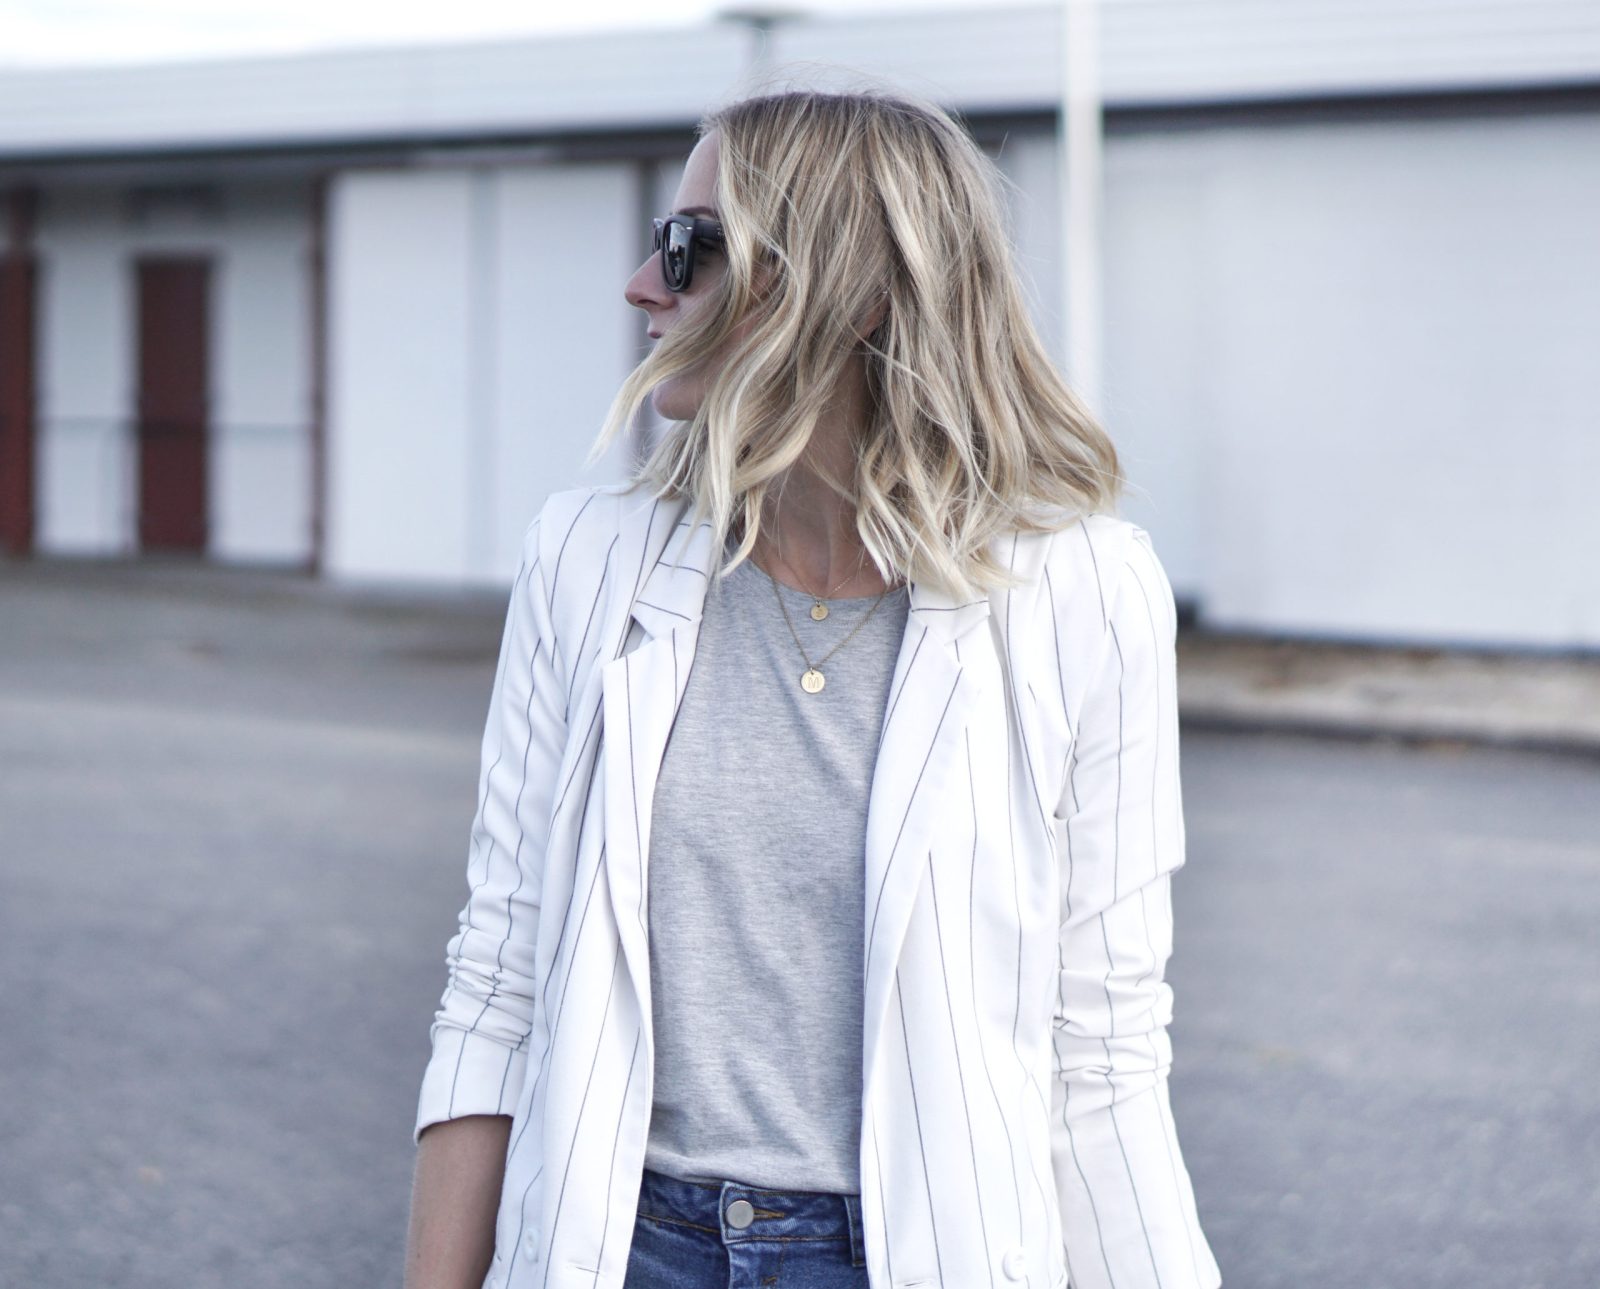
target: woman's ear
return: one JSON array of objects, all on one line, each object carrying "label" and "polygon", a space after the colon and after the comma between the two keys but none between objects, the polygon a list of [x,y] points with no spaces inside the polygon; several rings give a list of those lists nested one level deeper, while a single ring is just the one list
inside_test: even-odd
[{"label": "woman's ear", "polygon": [[880,328],[887,316],[889,305],[889,300],[886,293],[875,306],[870,310],[857,330],[858,339],[864,341],[870,337]]},{"label": "woman's ear", "polygon": [[763,257],[757,261],[753,269],[752,290],[755,300],[764,302],[775,288],[778,280],[778,272],[774,263]]}]

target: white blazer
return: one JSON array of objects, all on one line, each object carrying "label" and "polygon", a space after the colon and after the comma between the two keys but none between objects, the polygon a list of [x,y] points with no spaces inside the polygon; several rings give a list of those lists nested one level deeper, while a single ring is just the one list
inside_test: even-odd
[{"label": "white blazer", "polygon": [[[913,581],[869,796],[865,851],[863,1074],[860,1171],[865,1243],[872,1289],[1215,1289],[1222,1278],[1201,1229],[1168,1103],[1172,990],[1163,978],[1172,943],[1170,876],[1183,862],[1172,589],[1144,531],[1124,519],[1095,513],[1053,534],[1007,534],[993,548],[1028,584],[966,603]],[[717,544],[710,522],[689,523],[687,505],[610,483],[555,492],[526,530],[488,712],[460,931],[447,945],[448,982],[432,1027],[415,1128],[474,1113],[512,1116],[494,1259],[485,1285],[498,1289],[622,1289],[633,1232],[654,1088],[646,871],[655,780],[692,661]]]}]

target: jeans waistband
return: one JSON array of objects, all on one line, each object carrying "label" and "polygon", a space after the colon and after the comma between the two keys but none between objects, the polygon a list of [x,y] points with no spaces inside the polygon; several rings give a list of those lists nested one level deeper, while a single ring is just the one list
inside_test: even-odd
[{"label": "jeans waistband", "polygon": [[701,1182],[683,1180],[646,1168],[643,1174],[638,1209],[639,1215],[694,1225],[718,1234],[725,1244],[764,1239],[837,1238],[850,1240],[852,1260],[860,1264],[866,1257],[859,1195],[855,1193],[775,1190],[732,1180]]}]

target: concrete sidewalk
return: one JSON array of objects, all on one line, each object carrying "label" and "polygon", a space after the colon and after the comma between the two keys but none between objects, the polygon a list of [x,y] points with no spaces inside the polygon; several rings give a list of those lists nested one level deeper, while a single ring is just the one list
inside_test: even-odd
[{"label": "concrete sidewalk", "polygon": [[[1600,652],[1486,651],[1273,638],[1185,628],[1178,637],[1180,711],[1186,726],[1302,732],[1336,736],[1465,741],[1600,755]],[[32,597],[65,594],[162,601],[176,609],[185,604],[236,604],[260,631],[262,610],[291,607],[346,621],[379,619],[391,644],[398,632],[420,649],[429,641],[463,661],[475,654],[491,667],[508,590],[501,588],[421,590],[409,586],[349,587],[290,572],[231,568],[184,559],[145,557],[132,561],[40,557],[24,560],[0,559],[0,635],[16,628],[6,617],[28,610]],[[50,630],[47,612],[21,629],[31,634]]]}]

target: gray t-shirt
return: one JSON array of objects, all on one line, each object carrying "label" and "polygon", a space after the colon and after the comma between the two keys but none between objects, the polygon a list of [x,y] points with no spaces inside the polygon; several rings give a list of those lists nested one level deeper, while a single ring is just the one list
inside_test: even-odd
[{"label": "gray t-shirt", "polygon": [[696,653],[655,788],[648,864],[650,953],[656,1069],[645,1166],[688,1181],[732,1179],[773,1189],[858,1192],[862,1066],[865,823],[879,734],[909,607],[906,587],[890,590],[858,631],[819,667],[826,679],[820,693],[805,693],[798,680],[806,665],[778,603],[779,594],[808,657],[816,662],[856,627],[878,596],[829,599],[826,619],[811,618],[812,596],[777,582],[748,559],[709,588]]}]

